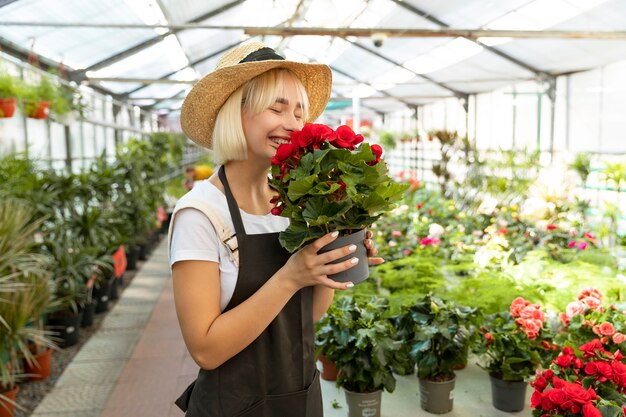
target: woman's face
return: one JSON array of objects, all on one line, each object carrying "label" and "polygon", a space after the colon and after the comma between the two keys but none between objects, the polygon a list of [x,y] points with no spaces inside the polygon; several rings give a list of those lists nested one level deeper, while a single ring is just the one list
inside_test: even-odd
[{"label": "woman's face", "polygon": [[294,81],[291,77],[285,77],[283,89],[275,103],[257,115],[245,110],[242,114],[242,124],[247,144],[249,158],[260,158],[270,160],[275,154],[279,144],[289,143],[291,132],[302,129],[304,122],[302,118],[302,108]]}]

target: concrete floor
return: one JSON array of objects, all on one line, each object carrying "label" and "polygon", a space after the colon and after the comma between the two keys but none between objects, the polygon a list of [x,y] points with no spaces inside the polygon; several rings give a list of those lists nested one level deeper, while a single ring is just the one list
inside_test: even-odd
[{"label": "concrete floor", "polygon": [[[55,387],[37,407],[31,417],[182,417],[183,413],[172,403],[196,376],[198,368],[186,351],[175,314],[171,281],[168,268],[166,243],[163,239],[159,246],[121,295],[120,299],[104,320],[101,328],[84,346],[64,372]],[[489,380],[486,372],[471,363],[466,369],[458,372],[454,398],[454,410],[446,415],[452,417],[495,417],[515,415],[522,417],[532,416],[529,407],[518,413],[506,413],[496,410],[491,404]],[[382,417],[433,416],[421,409],[417,377],[399,377],[394,394],[384,393],[382,399]],[[321,380],[325,417],[344,417],[348,414],[344,393],[331,382]],[[340,408],[333,408],[334,399]]]}]

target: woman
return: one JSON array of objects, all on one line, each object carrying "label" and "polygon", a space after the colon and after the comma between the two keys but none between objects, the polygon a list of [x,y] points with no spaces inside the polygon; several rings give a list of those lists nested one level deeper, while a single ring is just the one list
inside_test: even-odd
[{"label": "woman", "polygon": [[[170,253],[176,309],[185,343],[191,355],[201,368],[197,379],[177,401],[188,417],[211,416],[322,416],[321,391],[313,354],[313,325],[325,312],[332,301],[335,290],[344,290],[354,285],[332,281],[328,276],[348,269],[358,262],[356,257],[338,264],[328,264],[355,251],[354,245],[318,255],[318,250],[335,239],[336,233],[328,234],[291,255],[278,244],[278,233],[287,227],[288,219],[271,215],[273,192],[267,181],[270,162],[280,144],[288,142],[291,133],[319,116],[326,106],[331,91],[331,71],[326,65],[288,62],[258,41],[243,45],[225,54],[214,71],[199,81],[188,95],[181,110],[181,124],[186,134],[198,144],[213,149],[216,162],[222,165],[217,174],[199,183],[177,203],[170,228]],[[370,264],[382,263],[381,258],[370,258]],[[374,251],[368,238],[366,242],[372,256]]]}]

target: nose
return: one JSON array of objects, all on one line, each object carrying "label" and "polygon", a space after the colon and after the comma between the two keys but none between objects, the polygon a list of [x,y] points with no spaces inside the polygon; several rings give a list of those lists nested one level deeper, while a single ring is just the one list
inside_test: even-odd
[{"label": "nose", "polygon": [[303,126],[303,123],[301,119],[296,118],[295,114],[288,112],[284,120],[284,128],[289,132],[298,131],[296,130],[301,130]]}]

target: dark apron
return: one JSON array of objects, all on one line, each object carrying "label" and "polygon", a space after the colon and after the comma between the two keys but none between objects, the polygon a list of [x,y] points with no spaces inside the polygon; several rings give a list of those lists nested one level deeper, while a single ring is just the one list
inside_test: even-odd
[{"label": "dark apron", "polygon": [[[313,356],[314,340],[312,301],[313,287],[306,287],[295,294],[260,336],[242,351],[213,371],[200,369],[198,377],[175,403],[185,412],[186,417],[242,417],[246,416],[265,417],[322,417],[323,413],[319,376]],[[279,269],[286,263],[290,254],[280,246],[277,233],[246,235],[238,206],[230,190],[223,166],[219,171],[219,177],[223,185],[238,241],[239,259],[239,271],[234,293],[225,311],[232,309],[250,297]]]}]

